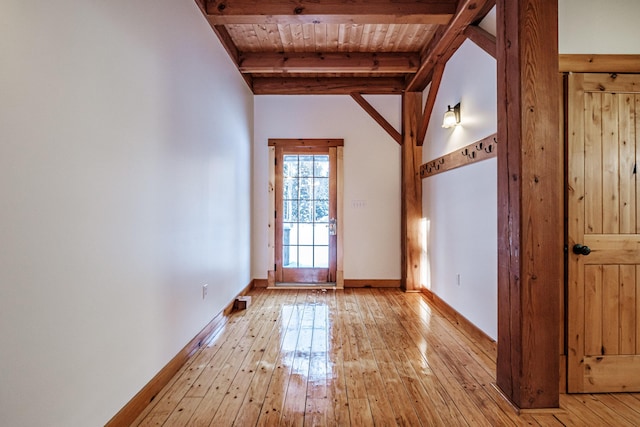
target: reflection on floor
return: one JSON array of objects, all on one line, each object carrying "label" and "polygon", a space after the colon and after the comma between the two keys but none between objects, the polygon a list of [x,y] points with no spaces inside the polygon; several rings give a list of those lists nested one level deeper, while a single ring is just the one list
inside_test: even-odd
[{"label": "reflection on floor", "polygon": [[495,347],[487,342],[477,342],[459,330],[452,321],[428,305],[422,294],[404,293],[397,289],[287,290],[253,289],[251,309],[231,314],[223,330],[197,352],[141,415],[134,425],[195,426],[371,426],[375,425],[432,426],[511,426],[515,425],[552,426],[640,426],[640,394],[561,395],[561,409],[518,415],[495,388]]}]

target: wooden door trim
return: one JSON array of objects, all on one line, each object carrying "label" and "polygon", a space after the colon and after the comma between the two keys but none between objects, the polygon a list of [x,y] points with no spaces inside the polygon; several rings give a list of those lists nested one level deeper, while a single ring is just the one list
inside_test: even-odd
[{"label": "wooden door trim", "polygon": [[[577,207],[582,206],[584,202],[584,181],[581,177],[584,173],[584,114],[582,109],[571,108],[572,105],[582,105],[584,74],[570,74],[569,78],[568,105],[568,158],[567,163],[568,191],[568,230],[567,245],[570,249],[576,244],[582,241],[584,237],[584,214],[572,219],[572,206]],[[567,320],[567,331],[577,331],[579,326],[573,324],[572,318],[584,318],[584,306],[575,302],[584,300],[584,287],[580,285],[584,280],[584,270],[580,266],[581,258],[569,254],[567,260],[568,266],[567,305],[568,309]],[[578,333],[567,334],[567,392],[574,392],[583,389],[584,375],[575,375],[571,374],[583,367],[581,358],[577,357],[575,349],[584,348],[584,329]],[[576,313],[575,316],[569,313]]]},{"label": "wooden door trim", "polygon": [[559,72],[565,72],[588,73],[640,73],[640,55],[634,54],[625,55],[611,54],[559,54]]},{"label": "wooden door trim", "polygon": [[[267,287],[274,287],[277,281],[281,281],[276,276],[277,251],[276,238],[276,226],[278,222],[275,217],[276,207],[276,190],[277,186],[276,179],[278,175],[276,171],[277,147],[283,148],[307,149],[311,152],[321,152],[325,150],[335,148],[335,159],[335,180],[335,184],[336,198],[335,208],[337,217],[336,253],[335,266],[335,281],[337,289],[344,289],[343,261],[344,223],[343,219],[344,207],[343,195],[344,191],[344,139],[309,138],[305,139],[279,139],[273,138],[268,140],[269,152],[269,183],[268,190],[269,194],[268,244],[269,259],[268,263],[270,267],[267,271]],[[323,148],[317,149],[313,147],[314,142]],[[282,188],[282,182],[278,188]]]},{"label": "wooden door trim", "polygon": [[281,147],[295,148],[306,147],[336,147],[344,145],[344,139],[279,139],[273,138],[268,140],[268,146]]}]

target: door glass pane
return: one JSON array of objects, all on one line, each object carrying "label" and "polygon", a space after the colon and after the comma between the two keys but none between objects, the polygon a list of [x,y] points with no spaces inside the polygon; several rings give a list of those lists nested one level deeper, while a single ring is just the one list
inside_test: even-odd
[{"label": "door glass pane", "polygon": [[283,221],[288,222],[298,222],[298,201],[283,201]]},{"label": "door glass pane", "polygon": [[314,246],[314,266],[317,268],[328,268],[329,262],[328,264],[329,256],[329,250],[328,246]]},{"label": "door glass pane", "polygon": [[298,265],[299,268],[310,268],[314,267],[313,263],[314,263],[313,251],[314,247],[312,246],[299,246],[298,248],[299,252],[299,256]]},{"label": "door glass pane", "polygon": [[314,239],[313,235],[314,229],[313,224],[309,224],[299,223],[299,245],[314,245]]},{"label": "door glass pane", "polygon": [[313,176],[314,168],[313,164],[314,162],[314,156],[304,156],[300,155],[299,158],[299,177],[309,177]]},{"label": "door glass pane", "polygon": [[314,222],[328,223],[329,217],[329,200],[325,201],[316,201],[314,207]]},{"label": "door glass pane", "polygon": [[298,199],[298,179],[294,177],[294,178],[284,178],[284,184],[283,199],[287,200]]},{"label": "door glass pane", "polygon": [[329,200],[329,178],[314,178],[314,200]]},{"label": "door glass pane", "polygon": [[313,213],[312,215],[313,202],[311,201],[301,200],[299,203],[299,214],[297,220],[302,223],[313,223]]},{"label": "door glass pane", "polygon": [[298,241],[298,223],[283,223],[283,245],[295,245],[299,244]]},{"label": "door glass pane", "polygon": [[314,161],[314,176],[319,177],[329,177],[329,155],[316,155]]},{"label": "door glass pane", "polygon": [[317,222],[314,226],[314,234],[313,245],[329,245],[329,233],[328,224],[317,224]]},{"label": "door glass pane", "polygon": [[283,259],[282,264],[284,268],[298,268],[298,254],[297,252],[298,246],[283,246]]},{"label": "door glass pane", "polygon": [[284,177],[298,177],[298,155],[284,155],[283,173]]}]

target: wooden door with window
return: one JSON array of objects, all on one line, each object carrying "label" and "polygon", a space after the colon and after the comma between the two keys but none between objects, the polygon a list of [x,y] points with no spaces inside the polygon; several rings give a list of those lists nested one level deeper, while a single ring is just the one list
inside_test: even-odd
[{"label": "wooden door with window", "polygon": [[568,295],[568,392],[621,392],[640,391],[640,196],[637,177],[637,162],[640,151],[640,75],[572,74],[569,78],[568,117],[568,186],[568,252],[569,272]]},{"label": "wooden door with window", "polygon": [[296,283],[315,284],[336,282],[337,250],[337,205],[336,201],[337,185],[336,175],[337,145],[343,140],[281,140],[281,144],[276,144],[275,163],[275,198],[276,202],[275,223],[275,281],[282,283]]}]

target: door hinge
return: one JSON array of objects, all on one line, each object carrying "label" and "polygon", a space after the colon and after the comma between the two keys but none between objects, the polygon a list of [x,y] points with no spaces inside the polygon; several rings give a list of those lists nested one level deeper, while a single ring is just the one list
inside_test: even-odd
[{"label": "door hinge", "polygon": [[636,174],[637,172],[637,163],[634,163],[633,172],[633,174]]},{"label": "door hinge", "polygon": [[277,270],[277,264],[274,264],[274,271]]},{"label": "door hinge", "polygon": [[277,218],[277,211],[274,211],[274,218]]}]

